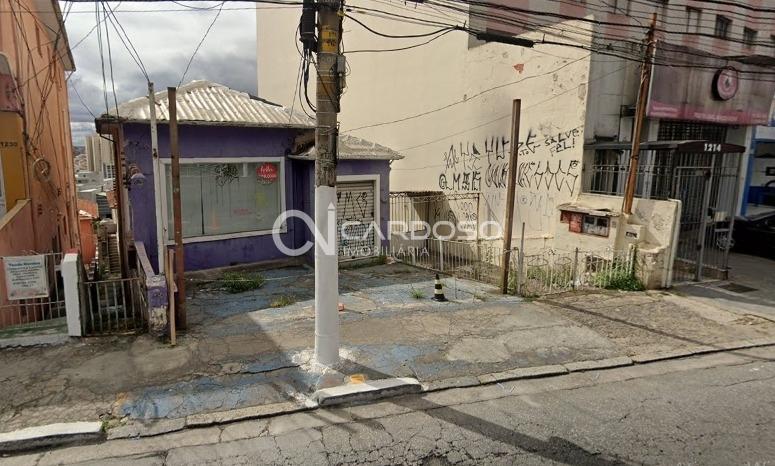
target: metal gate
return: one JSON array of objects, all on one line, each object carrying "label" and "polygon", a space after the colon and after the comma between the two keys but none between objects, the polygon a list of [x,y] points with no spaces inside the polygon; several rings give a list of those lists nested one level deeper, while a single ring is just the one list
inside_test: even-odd
[{"label": "metal gate", "polygon": [[85,331],[87,335],[94,335],[140,331],[144,329],[147,318],[146,311],[145,294],[142,288],[144,283],[143,279],[138,277],[130,278],[114,278],[97,281],[87,281],[82,284],[82,294],[83,312],[85,319]]},{"label": "metal gate", "polygon": [[674,263],[674,281],[702,280],[703,278],[726,279],[728,272],[728,259],[729,251],[732,246],[732,237],[738,197],[738,174],[740,157],[739,153],[720,153],[721,144],[705,144],[717,150],[709,153],[682,153],[674,154],[681,164],[674,168],[673,196],[682,201],[682,206],[676,255]]},{"label": "metal gate", "polygon": [[[337,241],[338,257],[342,259],[373,256],[379,253],[376,241],[374,222],[376,217],[375,212],[375,183],[371,181],[364,181],[360,182],[345,182],[337,184]],[[342,239],[342,232],[346,234]]]}]

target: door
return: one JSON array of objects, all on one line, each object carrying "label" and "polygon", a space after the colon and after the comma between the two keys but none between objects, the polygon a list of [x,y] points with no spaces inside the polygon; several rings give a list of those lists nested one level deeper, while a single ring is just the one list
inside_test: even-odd
[{"label": "door", "polygon": [[674,197],[681,201],[681,213],[677,248],[674,264],[674,281],[679,282],[693,280],[701,280],[703,259],[708,220],[708,204],[710,195],[712,167],[677,167],[675,171],[674,190]]},{"label": "door", "polygon": [[739,181],[738,177],[740,156],[735,153],[716,153],[707,157],[706,166],[680,166],[675,169],[674,190],[673,196],[682,201],[682,207],[677,251],[674,266],[675,281],[700,280],[704,278],[719,279],[726,279],[728,274],[728,261],[729,251],[732,246],[732,235],[737,206]]},{"label": "door", "polygon": [[345,259],[373,256],[378,254],[378,249],[375,218],[375,183],[371,181],[358,181],[337,183],[337,247],[340,260]]}]

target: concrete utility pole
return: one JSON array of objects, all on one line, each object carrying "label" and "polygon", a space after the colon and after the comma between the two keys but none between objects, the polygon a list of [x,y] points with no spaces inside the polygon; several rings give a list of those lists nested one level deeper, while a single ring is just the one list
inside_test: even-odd
[{"label": "concrete utility pole", "polygon": [[336,168],[338,131],[337,126],[337,114],[339,110],[339,80],[338,65],[343,59],[340,52],[343,1],[339,0],[317,0],[318,28],[316,107],[316,120],[315,145],[317,155],[315,161],[315,223],[318,237],[315,242],[315,355],[317,362],[326,365],[335,365],[339,359],[338,273],[338,260],[336,251]]},{"label": "concrete utility pole", "polygon": [[513,99],[512,116],[511,148],[509,162],[509,175],[507,187],[507,203],[504,224],[504,235],[503,258],[501,284],[501,290],[504,295],[508,292],[508,284],[510,268],[511,245],[513,226],[513,214],[515,202],[518,155],[518,144],[519,130],[521,115],[521,99]]},{"label": "concrete utility pole", "polygon": [[644,122],[650,84],[652,66],[655,44],[655,31],[657,14],[654,12],[647,36],[647,46],[642,65],[640,86],[636,108],[636,112],[633,132],[630,163],[628,176],[623,204],[623,214],[631,214],[635,188],[637,181],[637,174],[639,159],[640,142],[643,123]]},{"label": "concrete utility pole", "polygon": [[[180,159],[178,129],[176,106],[176,87],[168,87],[170,148],[171,154],[171,170],[173,205],[175,256],[174,273],[177,290],[177,297],[175,305],[177,326],[185,331],[187,322],[185,303],[184,255],[182,237],[181,198],[180,181]],[[162,242],[167,238],[161,238]]]}]

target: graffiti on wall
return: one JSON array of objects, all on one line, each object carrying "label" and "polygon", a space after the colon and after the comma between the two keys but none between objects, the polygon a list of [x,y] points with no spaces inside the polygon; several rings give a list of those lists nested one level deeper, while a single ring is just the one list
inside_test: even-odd
[{"label": "graffiti on wall", "polygon": [[519,162],[517,177],[517,182],[519,187],[560,193],[565,192],[570,195],[574,194],[579,176],[581,166],[579,160],[553,160],[549,160],[529,161]]},{"label": "graffiti on wall", "polygon": [[[518,191],[516,205],[518,215],[531,230],[544,231],[552,224],[557,203],[562,202],[578,193],[580,189],[581,164],[579,150],[583,144],[583,125],[570,128],[547,131],[530,128],[516,147],[518,157],[517,176]],[[509,156],[511,149],[510,141],[504,136],[491,136],[479,141],[463,141],[452,145],[442,156],[443,168],[438,175],[439,188],[446,192],[482,192],[484,220],[502,221],[509,173]],[[456,220],[463,220],[459,210],[451,209],[448,214]]]},{"label": "graffiti on wall", "polygon": [[353,190],[341,191],[337,190],[337,234],[338,254],[342,256],[369,255],[375,243],[375,239],[372,224],[374,217],[373,205],[369,210],[369,204],[370,191],[362,190]]},{"label": "graffiti on wall", "polygon": [[533,129],[529,129],[524,141],[519,141],[517,150],[520,157],[526,157],[545,154],[552,156],[559,154],[576,147],[578,143],[582,143],[582,125],[571,129],[548,134],[541,138],[539,138]]}]

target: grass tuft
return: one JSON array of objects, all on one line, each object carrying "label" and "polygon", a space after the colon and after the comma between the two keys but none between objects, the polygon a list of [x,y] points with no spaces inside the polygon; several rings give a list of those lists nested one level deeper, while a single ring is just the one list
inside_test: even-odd
[{"label": "grass tuft", "polygon": [[290,295],[279,295],[281,296],[274,297],[270,303],[270,307],[276,308],[288,306],[295,303],[296,301],[294,297]]},{"label": "grass tuft", "polygon": [[265,281],[264,277],[258,273],[227,272],[223,274],[222,282],[225,289],[230,293],[240,293],[257,289],[264,285]]}]

